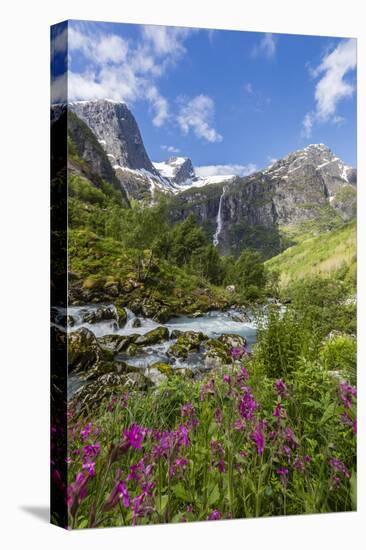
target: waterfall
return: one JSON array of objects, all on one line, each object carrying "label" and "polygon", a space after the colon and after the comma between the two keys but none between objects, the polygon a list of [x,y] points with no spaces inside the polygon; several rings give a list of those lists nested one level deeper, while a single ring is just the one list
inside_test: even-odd
[{"label": "waterfall", "polygon": [[222,205],[223,199],[225,192],[225,187],[224,187],[220,198],[218,212],[216,218],[216,229],[215,233],[213,237],[213,244],[214,246],[218,246],[219,242],[219,237],[222,230],[223,223],[222,220]]}]

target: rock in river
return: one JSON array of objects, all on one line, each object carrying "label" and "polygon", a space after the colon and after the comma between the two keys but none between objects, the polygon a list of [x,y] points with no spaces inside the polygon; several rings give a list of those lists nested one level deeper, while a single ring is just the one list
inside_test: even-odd
[{"label": "rock in river", "polygon": [[117,395],[129,390],[145,390],[151,383],[141,372],[133,372],[126,374],[106,374],[101,376],[96,380],[82,387],[75,393],[74,398],[77,403],[77,409],[78,413],[86,412],[98,408],[102,401],[110,399],[113,395]]},{"label": "rock in river", "polygon": [[160,326],[142,335],[138,336],[134,342],[137,346],[146,345],[151,345],[156,344],[169,339],[169,331],[167,327]]},{"label": "rock in river", "polygon": [[177,340],[169,349],[167,353],[171,356],[182,358],[186,358],[189,352],[198,352],[200,348],[202,342],[209,338],[201,332],[187,331],[179,333]]}]

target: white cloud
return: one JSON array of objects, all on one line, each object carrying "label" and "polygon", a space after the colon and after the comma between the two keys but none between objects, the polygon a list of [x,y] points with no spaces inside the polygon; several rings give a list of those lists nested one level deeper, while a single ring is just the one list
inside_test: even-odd
[{"label": "white cloud", "polygon": [[52,59],[55,55],[62,53],[66,53],[67,49],[67,26],[65,26],[62,31],[54,34],[51,39],[51,55]]},{"label": "white cloud", "polygon": [[195,167],[195,171],[197,175],[201,177],[205,177],[219,175],[231,175],[246,176],[254,173],[257,169],[256,164],[251,163],[247,165],[233,164],[217,165],[213,165],[201,166]]},{"label": "white cloud", "polygon": [[65,103],[67,100],[67,92],[68,86],[67,77],[66,73],[65,73],[52,80],[51,84],[51,103]]},{"label": "white cloud", "polygon": [[259,44],[255,45],[252,51],[252,56],[254,57],[263,56],[269,59],[274,57],[276,50],[276,40],[272,33],[265,33]]},{"label": "white cloud", "polygon": [[179,153],[180,151],[180,149],[175,147],[176,146],[161,145],[161,149],[168,152],[173,153]]},{"label": "white cloud", "polygon": [[142,28],[143,36],[146,42],[150,44],[157,55],[162,56],[169,54],[172,55],[177,55],[185,52],[183,41],[192,31],[192,29],[184,28],[153,25],[147,25]]},{"label": "white cloud", "polygon": [[187,134],[191,129],[197,137],[204,139],[212,143],[222,141],[222,136],[211,126],[214,113],[214,101],[208,96],[201,94],[189,100],[181,99],[179,113],[177,117],[177,121],[183,133]]},{"label": "white cloud", "polygon": [[304,137],[308,138],[311,136],[313,124],[313,120],[314,116],[313,114],[309,112],[304,117],[302,124],[303,129],[302,130]]},{"label": "white cloud", "polygon": [[317,117],[321,120],[328,120],[331,116],[335,114],[338,102],[344,98],[352,96],[355,89],[353,84],[344,80],[345,75],[350,71],[356,68],[356,39],[349,39],[343,41],[330,53],[324,57],[321,64],[315,69],[314,76],[323,75],[316,85],[315,94]]},{"label": "white cloud", "polygon": [[[68,74],[68,100],[84,100],[106,98],[132,103],[139,100],[148,101],[153,118],[152,122],[157,127],[161,127],[169,118],[169,102],[161,93],[158,88],[158,80],[165,72],[169,66],[174,64],[186,51],[184,41],[192,30],[172,27],[146,26],[142,28],[141,36],[135,41],[125,39],[116,34],[108,34],[104,32],[92,33],[78,23],[74,23],[68,28],[69,58],[71,69]],[[53,83],[53,101],[65,101],[64,84],[59,77]],[[73,61],[76,56],[82,54],[85,68],[82,72],[74,72],[73,67]],[[53,41],[53,52],[62,47],[63,43],[60,37]]]},{"label": "white cloud", "polygon": [[251,83],[249,82],[244,85],[244,90],[249,94],[253,94],[253,87]]},{"label": "white cloud", "polygon": [[270,166],[274,164],[278,159],[269,155],[267,157],[267,162],[268,162]]},{"label": "white cloud", "polygon": [[98,64],[115,63],[115,64],[123,62],[126,58],[128,50],[128,43],[119,36],[117,35],[105,35],[101,34],[94,36],[90,36],[81,32],[76,28],[70,26],[68,36],[68,47],[71,54],[77,50],[81,51],[88,60]]},{"label": "white cloud", "polygon": [[147,89],[146,94],[147,98],[150,102],[155,115],[152,122],[157,127],[161,127],[165,123],[169,116],[169,109],[167,100],[161,96],[159,92],[155,86],[152,86]]},{"label": "white cloud", "polygon": [[305,115],[303,122],[303,132],[306,137],[310,136],[314,122],[324,122],[331,121],[337,123],[343,119],[336,113],[339,102],[344,99],[352,97],[355,91],[355,87],[353,83],[345,80],[347,74],[356,68],[356,39],[346,39],[339,43],[337,47],[330,52],[326,53],[318,67],[310,72],[314,78],[320,77],[315,87],[314,97],[315,101],[315,109]]}]

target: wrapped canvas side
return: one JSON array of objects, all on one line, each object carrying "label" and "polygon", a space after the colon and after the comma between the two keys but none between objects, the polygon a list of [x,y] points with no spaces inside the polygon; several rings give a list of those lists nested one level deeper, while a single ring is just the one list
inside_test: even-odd
[{"label": "wrapped canvas side", "polygon": [[[66,323],[67,301],[67,115],[67,108],[61,109],[51,107],[51,269],[51,413],[51,522],[62,527],[67,527],[67,465],[66,461],[67,445],[67,344]],[[51,53],[51,69],[53,80],[58,74],[62,75],[66,73],[67,57],[67,23],[61,23],[51,27],[51,43],[53,47]],[[55,103],[54,98],[61,93],[66,100],[67,94],[67,79],[61,81],[56,79],[58,89],[51,87],[51,105]],[[52,40],[53,36],[57,36],[57,40]]]}]

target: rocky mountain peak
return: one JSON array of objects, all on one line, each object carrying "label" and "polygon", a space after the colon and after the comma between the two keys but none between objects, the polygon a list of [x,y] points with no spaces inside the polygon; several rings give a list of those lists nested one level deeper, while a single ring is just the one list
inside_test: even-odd
[{"label": "rocky mountain peak", "polygon": [[303,172],[304,170],[308,172],[313,170],[319,174],[323,179],[326,186],[329,187],[329,196],[332,196],[335,188],[342,184],[355,183],[356,177],[356,171],[350,166],[344,163],[339,157],[335,156],[329,147],[322,143],[320,144],[311,144],[300,150],[293,152],[281,159],[275,162],[262,172],[275,179],[285,179],[292,178],[291,174],[297,171]]},{"label": "rocky mountain peak", "polygon": [[190,158],[186,157],[180,157],[174,156],[162,162],[154,162],[154,167],[158,170],[162,177],[170,179],[173,184],[180,185],[189,185],[196,179],[196,175]]},{"label": "rocky mountain peak", "polygon": [[69,102],[69,107],[93,131],[100,143],[104,148],[113,167],[117,168],[120,167],[138,170],[145,170],[153,174],[158,175],[146,152],[138,125],[133,115],[125,103],[115,101],[108,99],[99,99],[97,100]]}]

